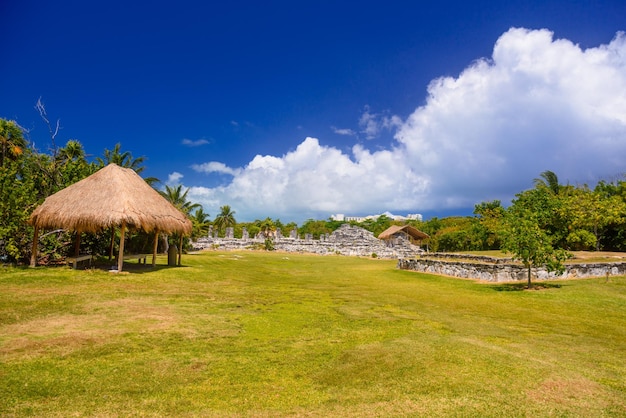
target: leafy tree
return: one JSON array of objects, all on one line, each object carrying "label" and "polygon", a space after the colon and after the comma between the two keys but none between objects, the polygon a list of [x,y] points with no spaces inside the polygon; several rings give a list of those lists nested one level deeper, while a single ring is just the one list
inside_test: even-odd
[{"label": "leafy tree", "polygon": [[0,211],[1,215],[0,220],[0,261],[9,261],[13,262],[27,259],[32,235],[32,231],[27,222],[38,201],[37,196],[36,183],[30,173],[30,168],[28,162],[28,151],[18,160],[6,160],[0,168]]},{"label": "leafy tree", "polygon": [[16,122],[0,119],[0,167],[4,167],[5,163],[5,159],[15,160],[22,155],[26,148],[27,144],[23,134],[23,131]]},{"label": "leafy tree", "polygon": [[512,254],[514,259],[521,261],[528,273],[528,288],[532,288],[531,271],[533,267],[545,266],[548,271],[562,272],[564,268],[563,262],[570,256],[565,250],[553,248],[553,239],[541,225],[541,221],[537,214],[515,201],[512,206],[505,213],[500,234],[502,241],[501,250]]},{"label": "leafy tree", "polygon": [[571,230],[567,237],[567,243],[580,249],[593,248],[597,251],[601,249],[601,239],[607,226],[624,223],[626,215],[626,204],[622,198],[616,195],[610,196],[603,195],[600,191],[592,191],[586,185],[575,189],[565,198],[561,210],[562,215],[568,219]]},{"label": "leafy tree", "polygon": [[[602,238],[602,247],[607,250],[620,251],[626,251],[626,222],[624,222],[622,217],[619,222],[613,222],[606,225]],[[593,191],[605,198],[619,198],[622,203],[626,203],[626,179],[625,181],[626,175],[622,175],[622,179],[616,179],[612,181],[599,181]]]},{"label": "leafy tree", "polygon": [[569,232],[569,226],[567,220],[563,215],[563,206],[565,202],[564,198],[569,192],[571,188],[556,195],[549,188],[540,186],[522,192],[517,194],[513,204],[518,210],[522,210],[534,214],[538,226],[550,236],[555,247],[560,248],[567,248],[567,243],[566,239]]},{"label": "leafy tree", "polygon": [[298,234],[302,236],[303,235],[310,234],[315,239],[319,239],[321,235],[331,233],[345,223],[345,222],[308,219],[303,224],[298,230]]},{"label": "leafy tree", "polygon": [[505,212],[505,208],[501,204],[500,200],[493,200],[495,201],[485,202],[475,205],[474,214],[478,216],[479,224],[483,229],[482,233],[484,237],[484,241],[483,245],[484,249],[500,249],[500,242],[498,233]]},{"label": "leafy tree", "polygon": [[371,232],[376,236],[377,236],[384,231],[390,227],[393,223],[392,219],[385,215],[381,215],[374,219],[368,219],[356,225],[359,226]]},{"label": "leafy tree", "polygon": [[290,222],[286,224],[281,228],[283,230],[283,234],[286,236],[293,230],[295,229],[297,232],[298,226],[295,222]]},{"label": "leafy tree", "polygon": [[225,228],[233,226],[236,224],[235,216],[235,211],[233,211],[229,205],[225,205],[220,207],[220,213],[216,217],[214,221],[214,225],[221,233]]}]

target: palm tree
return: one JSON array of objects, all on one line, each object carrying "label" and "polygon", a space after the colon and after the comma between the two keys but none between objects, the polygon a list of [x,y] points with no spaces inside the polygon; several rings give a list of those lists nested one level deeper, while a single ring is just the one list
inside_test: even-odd
[{"label": "palm tree", "polygon": [[171,187],[166,185],[164,191],[159,192],[163,196],[171,203],[185,214],[185,215],[190,216],[192,210],[197,209],[201,209],[201,205],[199,204],[188,201],[187,197],[189,190],[189,188],[183,192],[181,184],[175,187]]},{"label": "palm tree", "polygon": [[214,224],[220,232],[227,227],[233,226],[237,223],[234,217],[235,211],[232,211],[229,205],[225,205],[220,207],[220,214],[216,216]]},{"label": "palm tree", "polygon": [[[125,168],[129,168],[133,170],[138,174],[139,174],[145,170],[144,162],[146,158],[143,156],[134,158],[130,151],[121,152],[121,143],[117,143],[112,150],[106,149],[104,151],[104,158],[96,157],[96,163],[100,168],[112,163],[113,163]],[[152,185],[160,181],[154,177],[149,177],[144,179],[148,184]]]},{"label": "palm tree", "polygon": [[[192,210],[201,208],[201,205],[188,201],[187,196],[189,189],[188,189],[183,192],[181,184],[176,187],[172,187],[165,185],[165,191],[158,192],[177,208],[193,221],[191,214]],[[178,265],[181,265],[182,248],[184,244],[184,240],[182,235],[174,234],[173,238],[174,242],[178,242],[180,247],[178,249]]]},{"label": "palm tree", "polygon": [[558,177],[553,171],[547,170],[540,174],[540,178],[534,179],[534,183],[537,188],[544,187],[551,191],[551,193],[555,195],[559,194],[561,187],[559,183]]},{"label": "palm tree", "polygon": [[192,238],[198,238],[196,237],[207,235],[209,231],[210,223],[209,219],[209,214],[204,212],[202,207],[198,207],[191,218],[193,223],[193,227]]},{"label": "palm tree", "polygon": [[106,149],[104,151],[104,158],[95,158],[99,165],[103,167],[109,164],[113,163],[123,167],[132,169],[139,174],[144,170],[143,164],[145,160],[145,156],[135,158],[134,159],[130,151],[121,152],[121,143],[117,143],[112,150]]},{"label": "palm tree", "polygon": [[274,222],[271,218],[267,217],[266,219],[260,222],[259,226],[261,230],[266,238],[270,236],[273,232],[275,232],[277,228]]}]

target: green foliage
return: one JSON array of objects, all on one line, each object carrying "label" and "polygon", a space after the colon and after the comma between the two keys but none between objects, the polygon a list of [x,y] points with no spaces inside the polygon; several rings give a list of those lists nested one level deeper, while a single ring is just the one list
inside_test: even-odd
[{"label": "green foliage", "polygon": [[225,228],[234,226],[236,224],[236,220],[234,216],[236,211],[233,211],[229,205],[225,205],[220,207],[220,213],[216,217],[214,221],[214,225],[219,231],[223,231]]},{"label": "green foliage", "polygon": [[200,237],[204,237],[208,234],[211,224],[209,220],[209,214],[204,212],[203,208],[201,206],[196,209],[191,218],[193,225],[192,239],[196,239]]},{"label": "green foliage", "polygon": [[431,251],[442,252],[473,251],[493,249],[498,243],[492,236],[496,234],[490,234],[488,229],[481,223],[480,219],[469,217],[451,217],[443,219],[433,218],[415,227],[430,235],[428,245]]},{"label": "green foliage", "polygon": [[607,226],[624,223],[626,215],[626,203],[622,197],[615,195],[608,196],[598,191],[591,191],[586,185],[572,190],[567,196],[563,197],[563,203],[560,214],[567,219],[571,231],[567,238],[568,242],[576,243],[584,249],[592,249],[599,250],[601,246],[601,241]]},{"label": "green foliage", "polygon": [[338,228],[344,223],[335,221],[327,220],[318,220],[308,219],[298,230],[299,235],[303,236],[307,234],[312,234],[314,239],[319,239],[320,236],[324,234],[329,234]]},{"label": "green foliage", "polygon": [[365,221],[358,223],[352,223],[355,225],[363,228],[373,233],[374,236],[378,236],[381,233],[387,229],[394,223],[393,220],[385,215],[382,215],[375,219],[366,219]]},{"label": "green foliage", "polygon": [[[50,154],[42,153],[30,147],[20,127],[14,122],[0,119],[0,208],[3,215],[0,221],[0,261],[23,262],[27,261],[31,253],[33,230],[27,223],[31,212],[48,196],[92,174],[106,162],[115,162],[134,169],[139,172],[143,170],[143,157],[135,160],[129,152],[122,153],[118,143],[111,152],[105,149],[105,159],[97,158],[98,164],[88,162],[82,144],[77,140],[71,139],[61,148],[54,146],[58,128],[52,128],[42,103],[39,100],[36,107],[49,129],[52,143]],[[41,261],[52,261],[74,251],[74,234],[60,230],[41,234],[38,244]],[[81,250],[93,253],[107,253],[110,234],[83,234],[81,241]]]},{"label": "green foliage", "polygon": [[554,271],[561,274],[564,269],[563,263],[570,255],[564,250],[554,248],[552,238],[540,224],[539,218],[536,213],[524,206],[518,205],[516,200],[504,215],[501,232],[502,242],[501,251],[513,254],[513,258],[522,262],[528,271],[528,287],[532,287],[531,278],[531,267],[545,266],[548,271]]},{"label": "green foliage", "polygon": [[33,180],[19,161],[5,161],[4,165],[0,167],[0,211],[3,215],[0,219],[0,261],[9,261],[13,262],[25,260],[29,255],[29,245],[32,239],[32,228],[27,224],[29,217],[37,202],[37,191]]},{"label": "green foliage", "polygon": [[5,160],[16,160],[23,154],[27,146],[22,130],[16,122],[0,119],[0,167],[4,167],[5,164]]}]

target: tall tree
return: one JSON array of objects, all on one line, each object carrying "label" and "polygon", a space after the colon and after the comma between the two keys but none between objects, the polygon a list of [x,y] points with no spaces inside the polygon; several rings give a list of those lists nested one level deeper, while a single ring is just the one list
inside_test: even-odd
[{"label": "tall tree", "polygon": [[192,210],[201,208],[201,205],[189,201],[187,196],[190,189],[183,190],[181,184],[175,187],[166,185],[165,190],[160,192],[165,198],[187,216],[190,216]]},{"label": "tall tree", "polygon": [[225,205],[220,207],[220,213],[215,217],[214,224],[219,231],[223,231],[225,228],[233,226],[236,224],[235,216],[235,211],[233,211],[229,205]]},{"label": "tall tree", "polygon": [[546,170],[540,174],[540,178],[534,179],[534,183],[536,187],[544,187],[548,189],[553,195],[558,195],[562,187],[559,182],[558,177],[555,173],[549,170]]},{"label": "tall tree", "polygon": [[66,187],[92,174],[96,171],[96,165],[87,162],[85,152],[82,144],[76,140],[68,140],[65,146],[59,149],[56,155],[55,164],[60,173],[60,179],[62,187]]},{"label": "tall tree", "polygon": [[106,149],[105,147],[103,158],[97,157],[96,161],[101,168],[109,164],[113,163],[125,168],[129,168],[140,174],[145,168],[143,165],[145,161],[145,157],[142,156],[135,158],[130,151],[121,152],[121,143],[117,143],[112,150]]},{"label": "tall tree", "polygon": [[198,207],[191,217],[192,222],[193,226],[192,238],[196,238],[207,235],[211,224],[209,220],[209,214],[204,212],[203,207]]},{"label": "tall tree", "polygon": [[0,119],[0,142],[2,164],[0,164],[0,222],[0,261],[19,261],[27,258],[28,244],[32,235],[32,231],[27,222],[30,214],[36,205],[40,196],[37,187],[37,180],[32,172],[34,167],[30,149],[26,147],[26,141],[21,130],[17,124],[11,121]]},{"label": "tall tree", "polygon": [[[109,164],[113,163],[125,168],[130,168],[138,174],[142,173],[145,169],[144,165],[146,158],[142,156],[134,158],[130,151],[121,152],[121,143],[117,143],[112,150],[106,149],[104,151],[103,157],[96,157],[96,165],[101,168]],[[148,184],[153,185],[159,182],[159,179],[152,177],[143,178]]]}]

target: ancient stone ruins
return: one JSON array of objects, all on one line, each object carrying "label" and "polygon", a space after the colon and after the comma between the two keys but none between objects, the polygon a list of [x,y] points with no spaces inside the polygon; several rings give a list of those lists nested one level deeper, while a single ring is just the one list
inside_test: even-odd
[{"label": "ancient stone ruins", "polygon": [[[508,258],[496,258],[484,256],[474,256],[462,254],[440,253],[428,253],[412,258],[399,259],[397,267],[401,269],[455,277],[476,279],[489,282],[527,281],[527,270],[521,265]],[[626,274],[626,262],[612,262],[610,263],[576,263],[566,264],[565,271],[562,275],[558,275],[553,272],[549,272],[544,268],[532,268],[532,274],[533,280],[546,280],[597,277],[607,277]]]},{"label": "ancient stone ruins", "polygon": [[[332,233],[323,235],[319,239],[315,239],[309,234],[303,237],[299,237],[294,229],[287,238],[283,236],[280,230],[272,231],[272,245],[275,250],[291,252],[320,254],[321,255],[342,255],[372,257],[392,259],[413,257],[422,251],[417,245],[413,245],[410,241],[397,238],[393,240],[384,241],[377,238],[371,232],[359,227],[344,224]],[[257,249],[264,248],[267,237],[262,233],[252,238],[248,236],[247,230],[243,231],[242,238],[234,238],[232,227],[226,231],[226,237],[221,238],[214,234],[210,233],[213,237],[199,239],[193,245],[195,250],[208,249],[232,250],[243,249]]]},{"label": "ancient stone ruins", "polygon": [[[334,232],[315,239],[309,234],[299,238],[295,230],[287,237],[282,236],[281,231],[273,231],[270,237],[260,234],[251,238],[244,229],[242,238],[233,238],[233,228],[227,228],[226,237],[220,238],[216,233],[207,238],[202,238],[193,244],[195,250],[211,249],[224,250],[264,249],[267,238],[271,238],[273,249],[281,251],[325,255],[339,255],[373,257],[389,259],[398,259],[397,267],[401,269],[462,278],[476,279],[489,282],[527,281],[527,271],[520,265],[511,259],[446,253],[428,253],[401,236],[390,240],[382,240],[375,237],[371,232],[359,227],[344,224]],[[560,275],[548,272],[542,268],[533,269],[533,280],[547,280],[571,278],[607,277],[626,274],[626,261],[612,263],[576,263],[568,264],[564,273]]]}]

